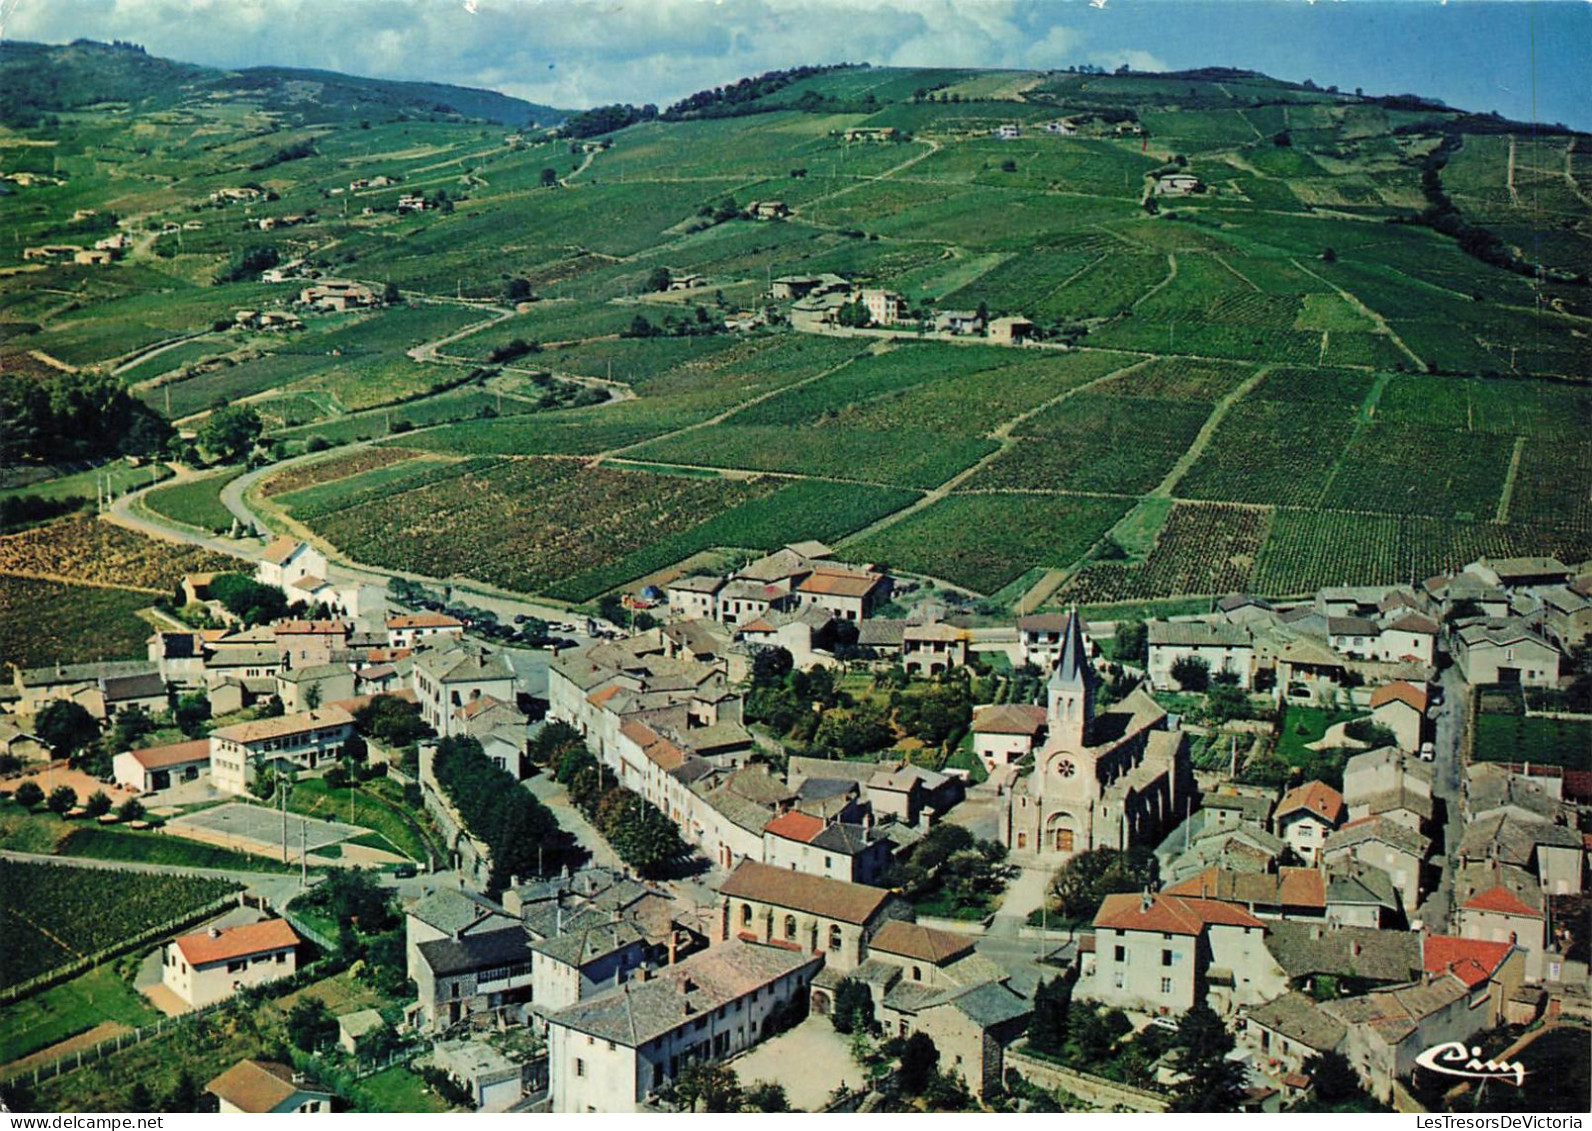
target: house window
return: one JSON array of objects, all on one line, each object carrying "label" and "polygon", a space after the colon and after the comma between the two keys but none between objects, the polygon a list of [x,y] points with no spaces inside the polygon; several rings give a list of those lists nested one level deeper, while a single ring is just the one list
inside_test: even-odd
[{"label": "house window", "polygon": [[797,925],[795,915],[787,915],[784,920],[784,936],[786,940],[795,940],[797,932]]},{"label": "house window", "polygon": [[829,949],[832,951],[839,951],[842,946],[842,935],[841,928],[837,925],[831,925],[829,932]]},{"label": "house window", "polygon": [[750,926],[753,918],[753,912],[752,907],[748,904],[742,904],[740,921],[742,926]]},{"label": "house window", "polygon": [[1161,978],[1161,993],[1168,996],[1172,991],[1172,979],[1168,978]]},{"label": "house window", "polygon": [[585,1077],[586,1073],[584,1060],[576,1057],[575,1062],[575,1075],[578,1077]]},{"label": "house window", "polygon": [[1173,952],[1169,949],[1163,949],[1161,952],[1161,966],[1167,967],[1173,964]]},{"label": "house window", "polygon": [[1125,962],[1126,958],[1125,947],[1120,945],[1114,946],[1114,961],[1120,963]]},{"label": "house window", "polygon": [[1113,984],[1115,989],[1123,989],[1125,986],[1125,975],[1120,971],[1113,974]]},{"label": "house window", "polygon": [[919,966],[913,965],[911,972],[913,981],[918,982],[922,982],[922,972]]}]

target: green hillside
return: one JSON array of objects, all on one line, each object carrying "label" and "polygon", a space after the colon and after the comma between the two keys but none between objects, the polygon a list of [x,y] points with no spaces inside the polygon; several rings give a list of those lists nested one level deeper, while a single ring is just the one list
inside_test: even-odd
[{"label": "green hillside", "polygon": [[[356,559],[586,601],[714,548],[758,549],[809,537],[985,595],[991,604],[1131,601],[1249,589],[1282,595],[1345,582],[1409,581],[1485,553],[1592,557],[1592,298],[1589,140],[1403,97],[1379,100],[1222,69],[1161,75],[841,67],[775,72],[666,107],[612,106],[571,119],[567,136],[458,120],[496,105],[416,86],[269,69],[227,77],[146,59],[183,77],[171,94],[127,80],[64,79],[47,115],[0,130],[1,210],[15,236],[0,252],[0,400],[69,367],[116,375],[149,407],[193,431],[217,403],[254,407],[281,454],[392,436],[404,451],[376,464],[359,451],[274,502]],[[903,295],[903,321],[884,330],[795,329],[770,280],[824,272]],[[238,326],[236,312],[285,310],[317,277],[357,280],[400,301],[333,312],[296,307],[302,329]],[[937,313],[978,310],[1031,320],[1035,338],[1020,348],[931,332]],[[89,243],[117,230],[130,246],[107,267],[23,258],[26,247]],[[289,279],[253,278],[272,261]]]}]

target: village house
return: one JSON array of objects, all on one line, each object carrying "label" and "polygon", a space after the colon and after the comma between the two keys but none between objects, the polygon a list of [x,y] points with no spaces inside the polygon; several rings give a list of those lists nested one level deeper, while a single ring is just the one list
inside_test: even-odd
[{"label": "village house", "polygon": [[1301,860],[1312,865],[1318,863],[1323,845],[1331,833],[1345,821],[1345,807],[1343,797],[1335,790],[1319,781],[1312,781],[1288,791],[1278,803],[1273,815],[1276,832]]},{"label": "village house", "polygon": [[622,917],[593,910],[571,912],[568,923],[549,937],[530,942],[532,986],[530,1000],[542,1014],[564,1009],[613,987],[622,985],[651,960],[651,947],[641,926]]},{"label": "village house", "polygon": [[405,907],[406,974],[411,978],[416,978],[420,963],[419,944],[426,942],[478,933],[489,933],[516,925],[519,920],[502,907],[473,892],[443,887],[422,896]]},{"label": "village house", "polygon": [[866,885],[878,884],[891,864],[892,844],[869,826],[827,820],[791,809],[773,818],[763,828],[763,862],[774,867]]},{"label": "village house", "polygon": [[1266,948],[1293,988],[1318,997],[1340,994],[1362,993],[1375,988],[1406,983],[1419,976],[1421,969],[1421,937],[1417,932],[1333,923],[1278,920],[1267,922]]},{"label": "village house", "polygon": [[293,668],[329,665],[347,649],[349,626],[344,622],[333,620],[283,620],[271,625],[276,647],[285,664]]},{"label": "village house", "polygon": [[322,553],[305,543],[282,535],[272,540],[262,551],[256,572],[256,579],[262,584],[275,586],[285,590],[295,582],[306,577],[325,579],[328,569],[328,561]]},{"label": "village house", "polygon": [[414,978],[418,991],[415,1024],[425,1032],[445,1032],[474,1016],[496,1013],[499,1024],[522,1020],[519,1008],[532,1000],[533,966],[529,940],[523,927],[517,923],[497,929],[481,929],[417,943]]},{"label": "village house", "polygon": [[1350,861],[1385,872],[1398,892],[1402,909],[1407,916],[1414,915],[1425,887],[1424,874],[1432,846],[1430,838],[1383,814],[1351,821],[1330,834],[1320,849],[1319,859],[1330,867]]},{"label": "village house", "polygon": [[462,639],[464,628],[463,622],[446,614],[430,612],[389,615],[385,622],[387,647],[397,649],[412,649],[424,644],[440,646],[446,638],[456,641]]},{"label": "village house", "polygon": [[1176,690],[1181,686],[1171,671],[1176,664],[1196,661],[1203,662],[1211,676],[1226,674],[1236,677],[1238,686],[1247,690],[1251,685],[1254,663],[1254,647],[1252,635],[1241,627],[1221,622],[1150,620],[1146,625],[1148,652],[1147,672],[1152,687],[1163,690]]},{"label": "village house", "polygon": [[270,919],[255,924],[225,928],[216,927],[180,937],[165,945],[161,982],[193,1010],[230,997],[242,989],[260,985],[294,974],[299,937],[290,925],[283,919]]},{"label": "village house", "polygon": [[1316,868],[1283,866],[1275,873],[1226,870],[1214,866],[1162,889],[1163,894],[1214,900],[1239,906],[1258,918],[1320,921],[1326,919],[1326,875]]},{"label": "village house", "polygon": [[1498,811],[1482,816],[1471,816],[1458,849],[1461,863],[1466,864],[1494,861],[1514,866],[1535,875],[1542,891],[1552,895],[1573,895],[1582,893],[1585,852],[1581,833],[1574,828],[1531,817],[1522,817],[1508,811]]},{"label": "village house", "polygon": [[417,649],[413,655],[412,688],[420,705],[422,719],[442,737],[463,733],[466,725],[456,710],[478,698],[489,696],[501,702],[514,703],[516,698],[514,669],[501,653],[480,645],[468,644],[443,636],[439,646]]},{"label": "village house", "polygon": [[1370,700],[1373,722],[1392,732],[1400,749],[1412,753],[1419,750],[1425,729],[1425,717],[1428,701],[1426,688],[1402,679],[1373,689]]},{"label": "village house", "polygon": [[21,763],[42,762],[51,760],[53,753],[48,745],[36,735],[29,732],[0,716],[0,753],[15,758]]},{"label": "village house", "polygon": [[808,954],[824,955],[828,967],[842,971],[852,970],[866,959],[866,944],[888,920],[911,917],[910,906],[886,890],[749,861],[742,861],[720,887],[722,915],[719,938],[786,947]]},{"label": "village house", "polygon": [[1356,616],[1327,616],[1326,632],[1328,646],[1341,655],[1353,660],[1370,660],[1376,656],[1376,645],[1380,635],[1380,628],[1373,619]]},{"label": "village house", "polygon": [[765,220],[780,219],[790,215],[790,210],[783,201],[775,200],[768,201],[755,201],[748,204],[747,209],[748,214],[755,220]]},{"label": "village house", "polygon": [[650,975],[636,979],[547,1017],[551,1108],[556,1113],[635,1112],[651,1094],[678,1077],[683,1066],[695,1060],[722,1059],[749,1048],[769,1034],[769,1022],[789,1012],[790,1003],[804,997],[824,957],[778,947],[732,940]]},{"label": "village house", "polygon": [[[887,922],[868,944],[868,961],[850,976],[867,986],[874,1001],[876,1018],[890,1037],[905,1038],[920,1031],[930,1037],[941,1054],[941,1069],[961,1076],[974,1093],[982,1096],[1004,1080],[1004,1051],[1021,1035],[1032,1010],[1032,1004],[1008,985],[1004,969],[975,953],[971,938],[898,920]],[[840,977],[827,969],[815,979],[813,997],[814,1011],[824,1015],[832,1011],[832,995]]]},{"label": "village house", "polygon": [[1137,845],[1153,846],[1193,806],[1194,783],[1183,733],[1167,729],[1167,713],[1140,687],[1098,717],[1093,704],[1097,676],[1088,660],[1079,617],[1073,614],[1064,636],[1063,648],[1047,686],[1047,740],[1036,756],[1035,772],[1016,783],[1006,797],[999,830],[1000,840],[1018,857],[1037,856],[1041,862],[1060,864],[1077,852],[1104,847],[1124,849]]},{"label": "village house", "polygon": [[846,128],[843,135],[845,140],[849,142],[886,142],[894,140],[897,132],[895,127],[872,127],[862,126]]},{"label": "village house", "polygon": [[859,621],[871,616],[879,606],[889,600],[893,582],[888,575],[870,571],[844,570],[836,567],[820,566],[808,574],[795,588],[796,597],[804,607],[816,606],[825,609],[844,620]]},{"label": "village house", "polygon": [[966,666],[970,632],[945,623],[932,623],[920,625],[907,625],[903,631],[902,648],[902,666],[908,675],[926,677],[942,675],[954,668]]},{"label": "village house", "polygon": [[[123,690],[130,689],[135,692],[152,691],[154,683],[160,682],[156,665],[147,661],[111,661],[24,669],[13,668],[14,687],[17,693],[16,713],[32,716],[52,700],[66,700],[78,703],[98,719],[106,719],[106,684],[110,685],[113,705],[126,705],[150,697],[136,695],[130,701],[122,698]],[[155,709],[165,709],[163,682]]]},{"label": "village house", "polygon": [[160,679],[164,682],[190,688],[201,686],[204,681],[205,663],[202,636],[196,632],[159,631],[147,640],[147,655],[150,663],[156,665]]},{"label": "village house", "polygon": [[534,1085],[533,1062],[526,1062],[497,1048],[483,1040],[466,1037],[462,1039],[437,1041],[428,1055],[417,1062],[419,1067],[429,1067],[444,1074],[467,1096],[471,1107],[478,1113],[501,1113],[510,1111],[530,1092],[542,1090]]},{"label": "village house", "polygon": [[353,670],[344,664],[313,664],[282,671],[276,674],[277,695],[285,712],[293,713],[305,711],[321,704],[327,704],[354,697],[356,678]]},{"label": "village house", "polygon": [[892,326],[905,319],[907,312],[907,304],[904,296],[896,292],[882,289],[864,288],[853,294],[851,301],[859,303],[865,308],[871,323],[880,326]]},{"label": "village house", "polygon": [[315,710],[244,722],[213,731],[209,737],[212,783],[219,792],[243,795],[250,792],[251,777],[257,766],[270,767],[285,764],[299,770],[311,770],[342,755],[344,745],[354,733],[352,716],[341,707],[328,705]]},{"label": "village house", "polygon": [[875,768],[864,784],[867,801],[879,818],[892,817],[906,826],[927,825],[947,812],[964,797],[964,786],[961,779],[903,761],[898,764],[873,764]]},{"label": "village house", "polygon": [[1565,563],[1551,556],[1539,556],[1493,559],[1484,556],[1464,567],[1464,572],[1473,575],[1486,584],[1512,590],[1562,584],[1570,579],[1572,571]]},{"label": "village house", "polygon": [[1283,991],[1284,978],[1265,950],[1266,923],[1236,906],[1219,901],[1157,894],[1107,895],[1094,919],[1095,947],[1092,958],[1085,952],[1077,991],[1082,997],[1110,1006],[1161,1015],[1179,1015],[1203,1000],[1223,1014],[1245,1004],[1257,1004]]},{"label": "village house", "polygon": [[[1018,649],[1017,665],[1030,665],[1045,670],[1054,667],[1061,655],[1065,635],[1071,622],[1071,613],[1045,613],[1020,617],[1017,621]],[[1093,655],[1093,645],[1087,624],[1080,624],[1080,630],[1087,648],[1086,654]]]},{"label": "village house", "polygon": [[1450,633],[1450,646],[1456,666],[1470,686],[1501,683],[1537,687],[1554,687],[1558,681],[1560,658],[1558,649],[1530,629],[1524,621],[1508,618],[1489,618],[1463,623]]},{"label": "village house", "polygon": [[999,766],[1017,762],[1033,751],[1041,741],[1045,731],[1046,709],[1034,704],[1003,704],[981,708],[975,712],[972,725],[974,753],[991,774]]},{"label": "village house", "polygon": [[1000,140],[1015,140],[1021,136],[1021,127],[1015,124],[1007,123],[998,126],[990,131],[990,136]]},{"label": "village house", "polygon": [[1460,936],[1470,939],[1514,943],[1524,953],[1524,980],[1538,984],[1543,978],[1547,940],[1546,901],[1535,875],[1523,869],[1494,861],[1463,865],[1457,870],[1454,888],[1455,910],[1453,924]]},{"label": "village house", "polygon": [[1459,977],[1450,973],[1398,987],[1375,990],[1361,996],[1322,1002],[1321,1011],[1344,1026],[1345,1036],[1341,1049],[1368,1092],[1385,1103],[1391,1101],[1394,1079],[1408,1079],[1421,1052],[1448,1041],[1464,1041],[1489,1024],[1485,1007],[1490,997],[1486,986],[1474,991]]},{"label": "village house", "polygon": [[390,1027],[375,1008],[365,1008],[338,1016],[338,1048],[350,1056],[358,1056],[371,1048],[378,1034],[388,1032]]},{"label": "village house", "polygon": [[265,1060],[245,1059],[232,1066],[208,1083],[204,1091],[216,1097],[220,1114],[327,1114],[333,1111],[333,1094],[311,1085],[305,1076],[290,1065]]},{"label": "village house", "polygon": [[170,788],[175,783],[195,780],[200,773],[209,769],[210,747],[208,738],[174,744],[143,748],[116,754],[112,760],[114,779],[118,785],[136,792],[153,792]]},{"label": "village house", "polygon": [[677,579],[666,586],[668,609],[671,616],[687,619],[719,619],[718,594],[726,585],[725,579],[716,576],[694,575]]},{"label": "village house", "polygon": [[1380,627],[1374,649],[1375,658],[1386,663],[1415,662],[1430,668],[1435,662],[1437,637],[1440,629],[1436,622],[1418,612],[1406,611],[1385,620]]},{"label": "village house", "polygon": [[937,313],[934,322],[935,332],[957,335],[970,334],[981,334],[985,328],[985,319],[975,310],[945,310]]},{"label": "village house", "polygon": [[771,282],[770,297],[777,300],[799,300],[815,294],[849,290],[848,281],[839,275],[825,273],[814,275],[791,275],[774,278]]}]

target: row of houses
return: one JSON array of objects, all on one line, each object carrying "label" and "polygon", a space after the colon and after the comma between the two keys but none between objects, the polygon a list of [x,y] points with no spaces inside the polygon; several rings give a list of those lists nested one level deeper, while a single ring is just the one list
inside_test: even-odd
[{"label": "row of houses", "polygon": [[893,578],[872,566],[845,566],[831,560],[832,550],[820,543],[810,542],[787,546],[746,565],[728,576],[688,575],[669,583],[666,590],[669,613],[683,618],[714,620],[728,626],[751,627],[772,615],[818,609],[844,620],[858,622],[870,617],[891,597]]}]

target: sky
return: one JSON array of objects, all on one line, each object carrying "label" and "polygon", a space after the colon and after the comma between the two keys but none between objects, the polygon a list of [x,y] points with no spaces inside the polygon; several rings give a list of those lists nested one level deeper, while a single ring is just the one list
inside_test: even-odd
[{"label": "sky", "polygon": [[493,89],[546,105],[578,109],[615,101],[666,104],[692,92],[779,67],[844,61],[904,65],[1050,69],[1082,64],[1151,70],[1230,65],[1370,94],[1415,93],[1471,110],[1592,130],[1592,1],[1580,0],[1105,0],[982,0],[0,0],[0,38],[62,43],[80,37],[138,41],[154,55],[227,68],[266,64],[319,68],[375,77],[443,82]]}]

